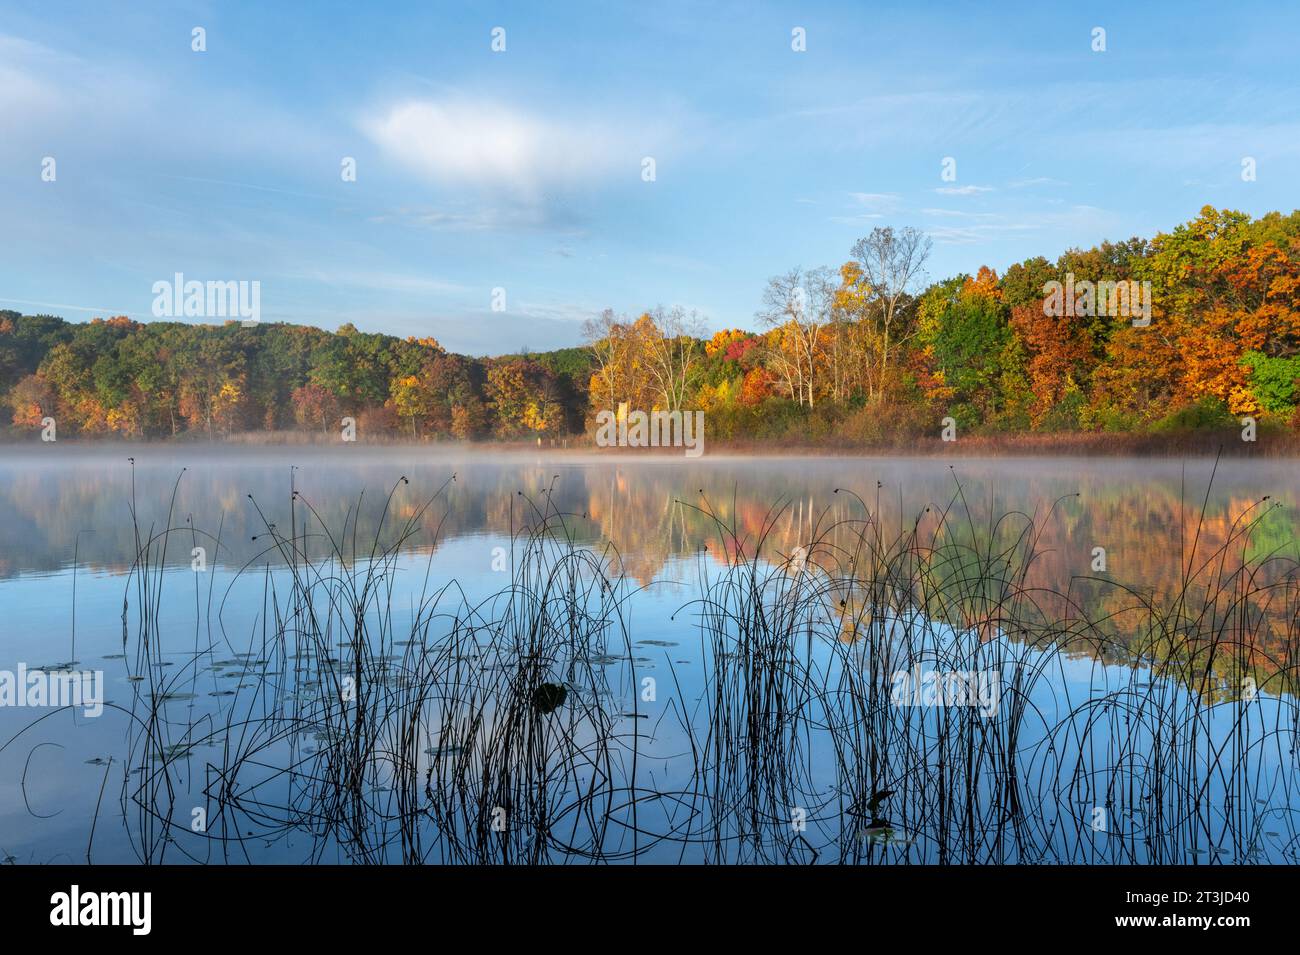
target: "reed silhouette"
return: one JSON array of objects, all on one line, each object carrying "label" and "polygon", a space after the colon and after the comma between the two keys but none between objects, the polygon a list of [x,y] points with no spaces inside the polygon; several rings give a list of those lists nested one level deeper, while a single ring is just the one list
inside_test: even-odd
[{"label": "reed silhouette", "polygon": [[[706,495],[681,503],[711,524],[722,549],[690,561],[693,591],[664,625],[689,628],[702,671],[688,680],[666,652],[652,706],[644,705],[646,611],[616,546],[580,543],[551,488],[512,499],[508,583],[484,598],[433,572],[431,553],[415,596],[403,607],[397,579],[417,573],[400,549],[444,504],[450,480],[399,520],[391,513],[392,485],[378,529],[359,537],[360,497],[333,528],[291,483],[287,525],[262,518],[257,550],[222,593],[196,600],[193,650],[183,665],[164,668],[160,607],[169,548],[224,544],[171,512],[162,527],[142,526],[133,500],[135,559],[124,598],[122,634],[133,698],[112,708],[127,721],[125,756],[106,766],[99,806],[116,797],[139,862],[249,863],[273,857],[304,862],[532,864],[657,862],[779,864],[1295,862],[1297,855],[1296,695],[1300,570],[1294,558],[1252,547],[1252,533],[1274,505],[1261,500],[1211,549],[1188,527],[1181,585],[1172,593],[1081,576],[1046,589],[1032,575],[1053,503],[1036,512],[980,514],[954,475],[952,498],[917,510],[914,521],[887,528],[879,495],[840,489],[854,516],[828,506],[797,553],[780,553],[768,538],[787,508],[777,500],[758,534],[740,528]],[[995,695],[953,701],[899,692],[900,674],[961,674]],[[253,630],[228,633],[221,611],[231,593],[259,588],[262,609]],[[1073,595],[1080,584],[1103,582],[1119,595],[1095,616]],[[98,809],[88,824],[88,860],[106,823]],[[181,705],[212,696],[212,708]]]}]

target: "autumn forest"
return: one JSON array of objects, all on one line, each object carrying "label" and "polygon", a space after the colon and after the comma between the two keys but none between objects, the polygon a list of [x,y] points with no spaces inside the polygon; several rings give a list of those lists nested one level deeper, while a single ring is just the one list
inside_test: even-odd
[{"label": "autumn forest", "polygon": [[[931,241],[914,229],[879,228],[853,245],[840,265],[788,271],[769,280],[751,328],[707,332],[703,318],[678,308],[653,308],[635,317],[606,312],[586,322],[582,347],[480,359],[449,353],[431,338],[402,338],[341,326],[336,332],[275,322],[213,325],[107,317],[75,324],[53,316],[0,311],[0,398],[11,438],[37,434],[47,417],[57,421],[59,437],[202,438],[295,431],[333,435],[348,416],[362,437],[415,440],[560,439],[590,434],[598,410],[618,408],[706,411],[711,440],[880,443],[936,433],[946,417],[967,434],[1184,431],[1233,425],[1247,414],[1272,431],[1300,429],[1300,212],[1252,217],[1206,206],[1196,218],[1165,233],[1014,263],[1000,275],[990,267],[932,282],[924,271]],[[1142,283],[1150,295],[1149,323],[1088,301],[1060,312],[1046,301],[1052,282],[1076,288],[1092,283]]]}]

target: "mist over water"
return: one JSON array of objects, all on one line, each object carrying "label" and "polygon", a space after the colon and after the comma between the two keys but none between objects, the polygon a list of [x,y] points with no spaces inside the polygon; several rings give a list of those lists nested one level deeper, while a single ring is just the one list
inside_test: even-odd
[{"label": "mist over water", "polygon": [[[1296,471],[1286,462],[1162,460],[670,456],[491,453],[396,448],[78,447],[70,445],[0,451],[0,668],[102,669],[108,712],[95,720],[71,709],[50,715],[19,706],[0,707],[0,849],[20,862],[82,861],[91,842],[94,861],[400,861],[411,858],[405,834],[358,846],[293,813],[225,817],[212,801],[232,749],[298,704],[318,705],[329,666],[347,677],[354,657],[340,606],[327,610],[338,659],[291,643],[303,626],[292,585],[298,562],[321,568],[317,584],[361,572],[382,581],[385,599],[362,605],[368,666],[405,672],[413,642],[432,648],[469,621],[475,651],[462,642],[422,679],[493,680],[519,662],[485,626],[516,577],[531,534],[559,563],[570,544],[623,587],[616,604],[594,587],[578,602],[603,608],[580,639],[561,625],[545,653],[567,695],[561,710],[606,716],[574,718],[560,746],[582,753],[558,776],[570,842],[546,849],[552,860],[597,857],[659,861],[760,858],[780,842],[789,803],[811,811],[820,859],[848,861],[1250,861],[1294,861],[1293,792],[1279,780],[1294,770],[1288,630],[1261,628],[1256,665],[1264,694],[1246,722],[1227,713],[1233,693],[1147,669],[1153,643],[1132,616],[1132,594],[1174,595],[1198,555],[1231,545],[1233,559],[1262,562],[1261,584],[1274,558],[1295,559]],[[1036,675],[1025,699],[1062,717],[1077,703],[1166,681],[1162,706],[1200,713],[1216,745],[1253,731],[1251,820],[1220,816],[1209,837],[1121,851],[1071,836],[1059,797],[1013,840],[970,843],[955,857],[928,814],[896,800],[894,842],[857,838],[870,818],[846,791],[842,739],[808,740],[796,791],[780,792],[746,827],[722,821],[719,806],[680,808],[703,770],[689,756],[704,708],[718,721],[735,701],[722,693],[744,640],[710,619],[723,581],[746,561],[785,582],[793,554],[832,579],[862,533],[968,536],[995,555],[1022,542],[1024,526],[1035,528],[1022,584],[1045,619],[1089,618],[1088,636],[1062,630],[1047,637],[988,615],[947,619],[929,603],[828,586],[806,605],[822,607],[825,629],[790,622],[791,658],[823,688],[902,670],[918,674],[948,651],[1010,682],[1018,668]],[[1066,787],[1064,754],[1115,747],[1109,728],[1085,744],[1044,715],[1017,739],[1040,788]],[[302,767],[335,745],[326,719],[313,735],[287,734],[258,751],[274,806],[292,806],[296,793],[272,767]],[[430,796],[423,859],[463,862],[468,811]],[[147,778],[138,737],[142,693],[168,736],[166,808],[137,787]],[[451,733],[444,708],[442,725],[422,725],[416,776],[443,779],[449,753],[476,745]],[[594,773],[575,770],[596,748],[624,787],[602,810],[622,828],[613,838],[589,816]],[[952,713],[940,707],[878,729],[884,740],[936,733]],[[404,788],[380,772],[365,784],[371,813]],[[191,830],[191,811],[200,807],[227,828],[219,842]],[[1125,745],[1136,752],[1153,745],[1150,722],[1135,717]],[[745,751],[741,773],[763,773],[766,742]],[[893,758],[880,756],[879,785],[904,788]],[[1213,803],[1236,784],[1213,772],[1201,781]],[[832,705],[816,694],[791,704],[803,720]],[[925,653],[898,661],[920,619]],[[659,681],[655,700],[640,699],[646,676]],[[713,840],[683,836],[694,824],[715,834]],[[843,725],[871,727],[875,718],[860,714]],[[1131,838],[1140,805],[1125,807]],[[1244,520],[1255,521],[1249,537],[1234,538]]]},{"label": "mist over water", "polygon": [[[1300,479],[1289,461],[1252,461],[1196,459],[759,457],[715,455],[689,462],[676,455],[600,454],[544,455],[360,446],[343,451],[319,448],[129,446],[7,447],[0,451],[0,577],[56,573],[71,568],[75,553],[84,569],[124,574],[133,559],[132,498],[141,524],[161,531],[168,519],[221,538],[223,561],[238,564],[266,551],[250,539],[288,514],[291,483],[329,525],[360,509],[360,537],[370,537],[391,491],[398,514],[443,492],[423,520],[426,530],[402,545],[418,551],[461,537],[507,533],[528,518],[518,492],[535,497],[546,491],[584,539],[614,541],[626,561],[643,571],[708,544],[707,522],[691,511],[704,500],[756,529],[773,506],[790,505],[777,530],[778,542],[793,548],[819,515],[849,513],[855,504],[834,490],[853,491],[889,521],[910,523],[928,507],[947,507],[960,487],[971,507],[987,516],[1012,511],[1060,515],[1045,528],[1064,574],[1071,563],[1086,573],[1091,547],[1102,546],[1134,576],[1154,585],[1155,568],[1177,557],[1168,546],[1181,521],[1205,507],[1209,521],[1229,521],[1266,496],[1288,507],[1267,521],[1279,543],[1290,539]],[[169,559],[188,566],[190,555],[177,550]]]}]

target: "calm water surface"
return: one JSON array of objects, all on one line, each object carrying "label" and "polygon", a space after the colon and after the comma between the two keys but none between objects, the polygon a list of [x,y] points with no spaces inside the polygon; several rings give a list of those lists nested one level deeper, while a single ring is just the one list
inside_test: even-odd
[{"label": "calm water surface", "polygon": [[[583,457],[390,449],[90,448],[62,445],[0,449],[0,671],[101,670],[108,708],[97,718],[75,709],[0,706],[0,857],[21,863],[171,861],[466,861],[466,843],[485,861],[529,861],[495,845],[490,822],[471,818],[491,797],[446,795],[436,812],[408,794],[454,783],[443,761],[467,749],[466,765],[495,757],[480,728],[450,744],[446,719],[415,717],[416,785],[405,787],[379,769],[319,816],[322,757],[338,745],[328,730],[256,737],[289,709],[332,693],[322,671],[350,673],[347,614],[338,608],[336,656],[280,640],[290,608],[294,559],[341,576],[382,565],[383,599],[365,607],[369,649],[400,671],[412,644],[435,649],[448,632],[513,583],[522,542],[548,516],[557,554],[571,541],[622,581],[615,623],[546,678],[566,687],[567,741],[536,737],[537,747],[576,747],[583,755],[552,777],[554,825],[540,853],[544,861],[1173,862],[1296,862],[1294,634],[1284,599],[1264,609],[1248,668],[1261,691],[1247,706],[1229,686],[1241,676],[1240,659],[1210,667],[1222,684],[1190,686],[1153,662],[1151,633],[1131,612],[1135,598],[1165,601],[1182,587],[1190,564],[1228,544],[1233,561],[1262,562],[1276,581],[1295,558],[1295,463],[1227,460],[1186,460]],[[845,612],[881,598],[825,592],[827,629],[791,631],[792,655],[823,691],[791,700],[771,685],[776,738],[735,743],[745,730],[721,720],[762,683],[728,670],[717,657],[741,655],[701,636],[700,621],[740,552],[772,570],[817,540],[807,560],[831,573],[864,525],[885,541],[932,528],[943,512],[978,540],[1019,540],[1032,521],[1034,558],[1023,579],[1053,618],[1070,606],[1108,636],[1104,647],[1064,631],[1050,641],[985,621],[937,621],[924,638],[934,661],[959,644],[994,667],[1005,684],[1015,666],[1037,674],[1012,738],[981,736],[992,759],[957,771],[931,759],[934,739],[1006,723],[953,720],[943,707],[879,730],[893,750],[877,753],[871,712],[848,715],[840,700],[916,620],[915,596],[875,614],[882,641],[869,650]],[[512,667],[484,631],[475,636],[481,659],[446,666]],[[1161,712],[1189,719],[1187,741],[1161,739]],[[861,786],[895,792],[892,803],[864,809]],[[740,749],[711,761],[706,745],[723,733]],[[586,725],[588,704],[610,720],[607,732]],[[1073,716],[1106,699],[1105,719]],[[863,829],[888,808],[889,826]],[[1011,801],[1005,772],[1019,773]],[[235,783],[229,766],[244,753]]]}]

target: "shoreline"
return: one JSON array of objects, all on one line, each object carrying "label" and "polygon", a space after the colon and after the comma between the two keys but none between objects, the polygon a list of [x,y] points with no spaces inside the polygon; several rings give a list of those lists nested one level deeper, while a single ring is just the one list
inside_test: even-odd
[{"label": "shoreline", "polygon": [[1259,458],[1275,460],[1300,457],[1300,435],[1289,432],[1260,434],[1255,442],[1244,442],[1237,430],[1222,432],[1195,432],[1171,434],[1066,434],[969,436],[949,443],[935,438],[885,443],[856,444],[832,442],[797,444],[731,441],[705,442],[703,455],[689,458],[682,448],[600,448],[584,436],[550,440],[541,445],[525,441],[415,441],[397,438],[364,439],[348,442],[292,432],[267,433],[255,432],[215,439],[175,438],[150,439],[64,438],[56,442],[0,437],[0,455],[42,453],[61,447],[98,452],[220,451],[241,455],[260,451],[327,452],[361,448],[399,452],[424,452],[475,457],[510,457],[533,456],[602,460],[686,460],[764,458],[1086,458]]}]

